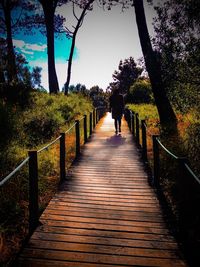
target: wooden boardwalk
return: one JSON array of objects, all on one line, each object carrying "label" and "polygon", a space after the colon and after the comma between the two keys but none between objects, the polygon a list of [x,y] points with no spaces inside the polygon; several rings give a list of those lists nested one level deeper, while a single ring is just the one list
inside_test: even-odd
[{"label": "wooden boardwalk", "polygon": [[105,118],[101,120],[94,133],[91,140],[85,146],[83,154],[77,163],[73,166],[68,175],[68,179],[63,185],[62,190],[55,195],[44,212],[40,219],[42,225],[36,229],[29,242],[23,250],[18,260],[18,265],[22,267],[28,266],[35,267],[96,267],[137,266],[186,266],[180,255],[177,244],[165,225],[159,203],[153,190],[148,184],[147,177],[139,158],[139,154],[136,147],[132,141],[132,137],[125,122],[123,122],[121,135],[114,135],[113,121],[108,113]]}]

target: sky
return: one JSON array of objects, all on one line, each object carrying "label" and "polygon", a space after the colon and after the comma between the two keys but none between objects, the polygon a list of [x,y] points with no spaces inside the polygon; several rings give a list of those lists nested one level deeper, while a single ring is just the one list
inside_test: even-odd
[{"label": "sky", "polygon": [[[105,90],[112,80],[112,75],[118,67],[120,61],[132,56],[136,60],[142,57],[142,53],[138,36],[137,26],[135,21],[134,6],[122,12],[120,6],[114,7],[108,11],[101,8],[94,4],[93,11],[88,11],[82,26],[78,32],[72,67],[72,73],[70,85],[79,83],[84,84],[88,89],[95,85]],[[42,86],[48,90],[47,54],[46,37],[39,33],[29,36],[20,33],[14,37],[14,44],[19,52],[23,53],[31,66],[38,66],[42,67]],[[67,78],[67,59],[68,59],[71,41],[62,35],[60,38],[55,38],[56,69],[60,88],[61,90]],[[67,19],[66,24],[69,27],[75,25],[72,17],[71,6],[66,5],[56,12],[61,13]],[[149,29],[150,35],[153,35],[152,18],[155,14],[152,6],[145,4],[145,11]]]}]

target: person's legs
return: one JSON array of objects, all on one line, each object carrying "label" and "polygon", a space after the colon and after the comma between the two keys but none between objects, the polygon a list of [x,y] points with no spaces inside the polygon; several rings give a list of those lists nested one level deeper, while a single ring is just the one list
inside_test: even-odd
[{"label": "person's legs", "polygon": [[119,132],[121,132],[121,118],[118,119],[119,128]]},{"label": "person's legs", "polygon": [[118,127],[117,129],[118,122],[117,124],[117,119],[114,119],[115,130],[116,134],[117,132]]}]

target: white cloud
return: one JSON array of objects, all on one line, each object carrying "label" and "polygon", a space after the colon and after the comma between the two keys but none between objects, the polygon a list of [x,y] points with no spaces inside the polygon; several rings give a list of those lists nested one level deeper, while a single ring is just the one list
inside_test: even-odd
[{"label": "white cloud", "polygon": [[32,54],[36,51],[42,52],[46,50],[47,46],[46,44],[33,44],[27,43],[22,40],[14,39],[13,41],[14,45],[18,48],[24,53],[28,54]]},{"label": "white cloud", "polygon": [[35,53],[32,51],[28,51],[24,49],[21,49],[21,52],[27,54],[33,55]]}]

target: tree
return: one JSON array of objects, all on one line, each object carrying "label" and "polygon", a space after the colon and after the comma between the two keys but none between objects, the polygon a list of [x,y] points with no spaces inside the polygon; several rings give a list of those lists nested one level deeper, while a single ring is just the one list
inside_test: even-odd
[{"label": "tree", "polygon": [[[157,53],[153,50],[151,42],[148,31],[145,14],[144,9],[143,0],[126,0],[128,1],[113,0],[109,1],[103,0],[100,2],[105,6],[107,3],[108,8],[117,3],[122,3],[122,8],[126,8],[130,6],[134,6],[135,10],[136,20],[138,31],[141,46],[144,58],[145,64],[150,80],[152,86],[152,90],[154,95],[155,103],[157,107],[160,119],[161,126],[165,127],[169,127],[177,133],[177,121],[176,116],[173,110],[166,93],[162,79],[161,71],[161,67]],[[150,2],[152,1],[147,1]]]},{"label": "tree", "polygon": [[75,19],[76,17],[77,23],[75,27],[74,26],[74,31],[69,31],[71,30],[67,29],[68,35],[69,36],[72,38],[72,42],[70,52],[68,63],[67,78],[65,85],[65,95],[69,94],[68,93],[68,88],[70,83],[71,75],[72,60],[74,52],[76,37],[79,29],[82,25],[87,10],[91,9],[91,5],[94,1],[95,0],[91,0],[87,1],[77,1],[80,2],[79,5],[83,9],[79,18],[77,16],[75,13],[74,5],[74,1],[73,4],[73,12]]},{"label": "tree", "polygon": [[7,54],[7,63],[8,81],[10,82],[14,80],[17,81],[17,75],[16,62],[14,48],[12,37],[12,26],[13,28],[11,14],[12,10],[17,7],[19,1],[13,0],[0,0],[0,11],[3,13],[1,17],[0,15],[0,25],[1,32],[6,34]]},{"label": "tree", "polygon": [[[86,93],[87,95],[87,89],[85,85],[78,83],[78,85],[77,83],[75,87],[75,85],[70,85],[68,88],[69,93],[81,93],[85,95]],[[64,86],[64,92],[65,90],[65,84]]]},{"label": "tree", "polygon": [[[5,48],[2,52],[2,58],[4,62],[4,72],[6,73],[6,77],[5,81],[9,83],[13,81],[18,82],[18,76],[16,62],[15,51],[13,43],[13,34],[17,33],[21,30],[27,28],[27,12],[31,12],[35,10],[35,5],[31,3],[24,0],[0,0],[0,33],[2,34],[3,38],[1,38],[1,45],[5,35]],[[2,77],[2,72],[1,75]]]},{"label": "tree", "polygon": [[135,82],[142,72],[142,68],[138,67],[133,58],[131,56],[130,58],[126,59],[123,61],[121,60],[118,67],[118,71],[115,71],[113,75],[113,76],[115,87],[119,88],[121,92],[125,94],[129,94],[129,90],[131,85]]},{"label": "tree", "polygon": [[[43,9],[45,22],[47,39],[47,44],[48,64],[48,74],[49,88],[49,92],[51,93],[55,93],[55,94],[59,92],[59,86],[56,71],[55,64],[55,60],[54,41],[54,28],[55,30],[54,23],[55,12],[57,5],[64,3],[62,2],[64,1],[54,0],[48,0],[50,1],[42,0],[38,0],[42,6]],[[63,2],[68,2],[66,1],[65,1]]]},{"label": "tree", "polygon": [[151,85],[148,79],[138,79],[130,88],[130,92],[132,103],[151,103],[153,102],[153,98]]},{"label": "tree", "polygon": [[89,95],[93,102],[93,104],[95,107],[99,107],[104,106],[104,108],[107,104],[106,95],[103,90],[103,89],[98,86],[98,85],[94,85],[96,86],[91,87],[89,91]]},{"label": "tree", "polygon": [[153,50],[148,31],[144,10],[143,1],[139,0],[134,0],[134,4],[137,24],[139,36],[145,62],[146,68],[148,72],[151,83],[155,101],[158,111],[161,125],[167,127],[173,128],[176,132],[177,122],[176,116],[173,110],[165,91],[164,84],[162,78],[161,68],[159,60],[156,53]]},{"label": "tree", "polygon": [[162,72],[162,78],[167,90],[168,96],[175,106],[181,111],[186,111],[198,101],[200,88],[200,69],[199,65],[200,55],[200,39],[199,41],[200,25],[199,16],[195,15],[200,12],[200,6],[199,1],[195,0],[188,1],[168,0],[163,4],[156,7],[157,14],[157,18],[154,22],[154,27],[156,34],[154,41],[154,47],[159,52]]}]

